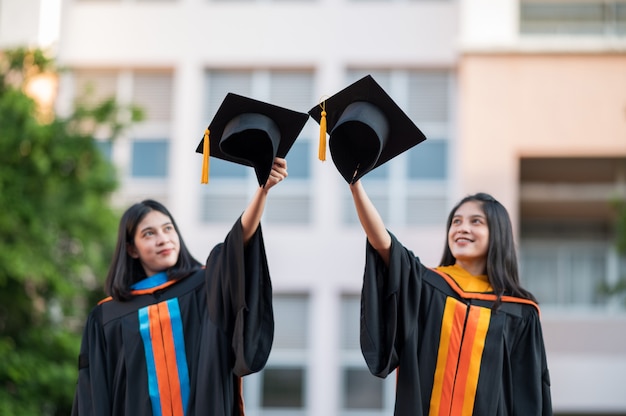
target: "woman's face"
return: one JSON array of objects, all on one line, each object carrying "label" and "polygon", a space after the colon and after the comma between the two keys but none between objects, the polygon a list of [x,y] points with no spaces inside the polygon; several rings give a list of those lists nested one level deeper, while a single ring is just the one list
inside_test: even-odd
[{"label": "woman's face", "polygon": [[139,223],[135,232],[133,241],[134,245],[129,245],[127,249],[130,256],[134,258],[139,259],[148,277],[165,270],[173,266],[177,263],[180,249],[180,243],[178,234],[170,218],[166,215],[158,211],[154,210],[148,213]]},{"label": "woman's face", "polygon": [[[485,272],[486,259],[489,242],[489,230],[485,214],[482,209],[482,203],[475,201],[469,201],[462,204],[454,214],[448,234],[448,242],[452,255],[457,259],[455,260],[471,272],[473,268],[474,274],[481,274]],[[477,269],[483,269],[477,272]]]}]

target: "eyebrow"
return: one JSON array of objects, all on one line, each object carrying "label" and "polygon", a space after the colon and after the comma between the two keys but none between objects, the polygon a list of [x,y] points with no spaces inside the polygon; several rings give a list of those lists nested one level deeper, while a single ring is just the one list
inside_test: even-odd
[{"label": "eyebrow", "polygon": [[[484,214],[474,214],[467,216],[467,218],[486,218],[486,215]],[[457,218],[461,217],[464,218],[466,217],[460,214],[456,214],[451,218]]]},{"label": "eyebrow", "polygon": [[[139,231],[143,233],[144,231],[152,229],[157,227],[149,226],[148,226],[144,228]],[[162,227],[169,225],[173,225],[171,221],[164,222],[166,223],[161,224],[161,228]]]}]

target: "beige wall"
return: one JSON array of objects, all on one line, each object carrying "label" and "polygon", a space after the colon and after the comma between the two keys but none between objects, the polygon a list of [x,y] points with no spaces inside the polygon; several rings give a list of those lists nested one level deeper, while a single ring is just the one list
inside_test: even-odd
[{"label": "beige wall", "polygon": [[497,55],[467,54],[462,57],[459,67],[459,141],[458,156],[459,187],[466,192],[484,190],[492,193],[508,207],[516,224],[518,216],[517,207],[519,187],[518,159],[523,156],[626,156],[626,55],[578,54],[549,55],[535,54],[501,54]]},{"label": "beige wall", "polygon": [[[491,193],[505,205],[511,214],[513,223],[519,226],[519,204],[520,198],[519,161],[521,157],[626,157],[626,55],[578,54],[543,55],[539,54],[468,54],[463,56],[459,66],[459,138],[457,158],[459,188],[467,193],[483,190]],[[552,381],[554,409],[563,412],[624,411],[626,400],[618,389],[623,388],[626,359],[622,336],[625,322],[621,315],[610,317],[602,314],[566,313],[548,309],[542,311],[545,339]],[[549,194],[548,201],[554,202],[556,196]]]}]

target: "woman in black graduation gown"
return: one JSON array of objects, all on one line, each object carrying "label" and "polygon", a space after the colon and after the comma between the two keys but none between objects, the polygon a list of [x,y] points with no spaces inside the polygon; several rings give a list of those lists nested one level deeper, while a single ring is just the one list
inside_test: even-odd
[{"label": "woman in black graduation gown", "polygon": [[397,370],[395,416],[440,415],[531,416],[552,414],[549,376],[538,307],[534,297],[520,286],[511,223],[506,209],[492,197],[482,193],[466,197],[452,210],[447,222],[447,238],[441,265],[433,269],[427,267],[388,231],[361,184],[359,180],[350,187],[358,216],[367,236],[366,257],[361,310],[361,348],[370,371],[376,376],[384,377]]},{"label": "woman in black graduation gown", "polygon": [[265,186],[258,188],[247,208],[236,222],[224,241],[213,248],[204,267],[191,256],[170,213],[158,202],[147,200],[131,206],[121,218],[115,257],[108,274],[106,288],[110,296],[93,309],[87,319],[79,359],[79,373],[72,415],[190,415],[233,416],[243,415],[241,377],[264,368],[271,349],[274,328],[271,286],[260,223],[269,189],[287,176],[287,165],[284,159],[277,157]]}]

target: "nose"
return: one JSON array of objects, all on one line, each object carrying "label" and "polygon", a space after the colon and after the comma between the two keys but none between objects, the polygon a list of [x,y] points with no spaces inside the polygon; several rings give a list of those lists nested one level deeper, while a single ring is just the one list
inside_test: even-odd
[{"label": "nose", "polygon": [[467,233],[468,231],[467,223],[465,221],[461,221],[455,225],[455,232],[458,233]]},{"label": "nose", "polygon": [[169,238],[166,233],[160,232],[158,232],[157,237],[157,244],[160,245],[165,244],[167,241],[168,243]]}]

